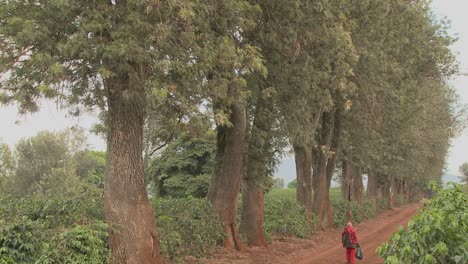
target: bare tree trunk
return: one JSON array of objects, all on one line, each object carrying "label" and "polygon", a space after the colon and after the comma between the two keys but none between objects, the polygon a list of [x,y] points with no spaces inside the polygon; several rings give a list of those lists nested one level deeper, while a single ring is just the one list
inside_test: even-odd
[{"label": "bare tree trunk", "polygon": [[396,178],[392,176],[390,182],[390,205],[392,208],[397,206],[397,182]]},{"label": "bare tree trunk", "polygon": [[331,158],[329,158],[327,165],[327,183],[326,192],[327,190],[325,208],[327,216],[327,228],[333,228],[334,226],[333,211],[333,207],[330,198],[330,191],[332,178],[336,167],[336,163],[338,159],[338,155],[340,151],[341,146],[342,123],[344,118],[343,113],[343,109],[339,108],[335,110],[333,126],[333,134],[331,142],[331,151],[333,151]]},{"label": "bare tree trunk", "polygon": [[353,174],[353,179],[352,196],[352,200],[355,201],[356,201],[361,204],[363,203],[363,189],[364,189],[363,185],[363,181],[361,169],[358,167],[354,167]]},{"label": "bare tree trunk", "polygon": [[352,194],[351,196],[352,190],[353,176],[353,166],[352,164],[349,160],[345,159],[342,162],[342,197],[344,201],[346,201],[351,202],[352,200]]},{"label": "bare tree trunk", "polygon": [[390,184],[387,182],[383,182],[385,183],[381,183],[380,187],[381,191],[381,195],[384,200],[385,203],[387,208],[391,208],[390,193]]},{"label": "bare tree trunk", "polygon": [[318,217],[317,230],[325,230],[324,223],[324,210],[327,203],[327,196],[328,192],[327,187],[327,153],[322,152],[324,151],[316,150],[321,152],[317,155],[319,156],[318,163],[318,171],[313,180],[314,184],[313,183],[314,189],[314,201],[312,206],[314,214]]},{"label": "bare tree trunk", "polygon": [[305,207],[308,215],[310,215],[312,211],[312,197],[313,193],[312,188],[312,148],[309,146],[304,146],[294,145],[293,148],[294,148],[296,167],[297,183],[296,196],[299,203]]},{"label": "bare tree trunk", "polygon": [[209,188],[208,197],[222,222],[224,232],[226,236],[223,246],[229,249],[243,250],[243,246],[237,226],[237,199],[244,167],[243,162],[244,148],[246,128],[246,119],[245,106],[240,103],[235,103],[230,106],[231,113],[230,118],[233,127],[218,126],[217,139],[217,165],[216,170]]},{"label": "bare tree trunk", "polygon": [[332,207],[329,195],[329,190],[331,186],[331,180],[335,169],[337,152],[338,152],[341,133],[341,111],[338,109],[331,113],[324,113],[323,116],[320,139],[320,145],[325,147],[325,149],[318,149],[318,172],[316,177],[314,176],[314,194],[313,212],[318,216],[318,229],[325,229],[325,223],[328,228],[333,227],[333,214]]},{"label": "bare tree trunk", "polygon": [[377,174],[370,168],[368,174],[367,191],[366,196],[368,200],[372,200],[377,201],[377,189],[378,183]]},{"label": "bare tree trunk", "polygon": [[264,184],[267,172],[268,160],[270,156],[271,135],[270,131],[273,123],[273,106],[271,101],[269,102],[261,97],[257,101],[254,120],[249,141],[247,156],[247,169],[242,192],[242,213],[240,231],[247,239],[248,245],[253,246],[266,247],[267,243],[264,234]]},{"label": "bare tree trunk", "polygon": [[[154,212],[147,195],[144,179],[143,156],[143,129],[145,113],[144,91],[128,86],[128,80],[107,81],[108,89],[113,89],[114,93],[110,94],[108,99],[109,119],[109,125],[107,163],[105,176],[104,199],[106,221],[110,226],[109,243],[112,254],[111,263],[120,264],[149,264],[162,263],[160,253]],[[128,97],[123,94],[124,88],[135,93]]]},{"label": "bare tree trunk", "polygon": [[334,171],[335,171],[337,156],[336,158],[336,154],[328,161],[327,166],[327,178],[326,195],[326,199],[325,208],[324,209],[327,216],[327,228],[332,228],[334,227],[333,208],[330,198],[330,193],[331,183]]}]

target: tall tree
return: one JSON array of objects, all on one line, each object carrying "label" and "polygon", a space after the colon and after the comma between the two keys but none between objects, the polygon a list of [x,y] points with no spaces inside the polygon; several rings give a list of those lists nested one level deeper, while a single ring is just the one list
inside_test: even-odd
[{"label": "tall tree", "polygon": [[247,1],[219,0],[208,1],[213,6],[207,16],[206,26],[210,29],[206,34],[201,36],[197,43],[202,53],[197,55],[201,64],[208,65],[203,69],[205,74],[203,82],[206,83],[206,89],[205,98],[210,101],[214,113],[216,126],[216,163],[214,173],[208,191],[208,198],[215,209],[221,220],[225,234],[224,247],[239,250],[243,248],[237,224],[237,199],[240,189],[244,168],[245,141],[247,130],[246,99],[250,93],[250,87],[247,86],[246,77],[255,72],[265,76],[266,71],[258,48],[251,44],[245,37],[245,33],[250,31],[255,25],[255,19],[260,11],[257,6],[251,4]]},{"label": "tall tree", "polygon": [[67,142],[66,132],[62,132],[54,133],[55,132],[41,131],[36,136],[29,138],[20,140],[15,147],[15,151],[18,158],[16,174],[14,180],[15,194],[23,196],[30,195],[36,192],[39,184],[47,176],[52,173],[52,170],[62,168],[66,166],[66,163],[70,161],[70,155]]},{"label": "tall tree", "polygon": [[[111,228],[109,243],[113,254],[112,263],[160,263],[159,244],[153,210],[147,197],[144,179],[142,153],[143,128],[149,95],[159,95],[151,91],[158,91],[157,78],[169,71],[161,63],[161,43],[167,40],[172,22],[183,16],[182,12],[171,12],[171,19],[161,10],[159,1],[147,1],[129,0],[125,1],[41,1],[28,2],[20,1],[8,1],[0,6],[1,66],[2,78],[0,100],[5,103],[18,101],[21,113],[38,110],[37,102],[40,97],[53,98],[71,107],[77,114],[81,106],[96,107],[106,111],[108,128],[107,163],[105,181],[105,204],[106,218]],[[164,2],[167,11],[171,3]]]},{"label": "tall tree", "polygon": [[15,160],[13,156],[13,153],[10,149],[8,145],[0,141],[0,191],[4,192],[6,190],[6,186],[10,184],[15,171]]},{"label": "tall tree", "polygon": [[462,182],[467,183],[468,183],[468,163],[465,163],[461,165],[459,169],[460,172],[462,177],[461,176]]}]

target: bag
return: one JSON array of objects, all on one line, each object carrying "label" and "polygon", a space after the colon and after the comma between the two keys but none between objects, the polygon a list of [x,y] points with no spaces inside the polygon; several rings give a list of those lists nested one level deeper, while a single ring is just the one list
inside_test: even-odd
[{"label": "bag", "polygon": [[342,236],[342,245],[346,248],[354,248],[354,246],[351,242],[349,237],[349,233],[345,232],[344,232]]},{"label": "bag", "polygon": [[364,259],[363,258],[363,252],[359,244],[358,244],[356,248],[355,255],[356,258],[360,260]]}]

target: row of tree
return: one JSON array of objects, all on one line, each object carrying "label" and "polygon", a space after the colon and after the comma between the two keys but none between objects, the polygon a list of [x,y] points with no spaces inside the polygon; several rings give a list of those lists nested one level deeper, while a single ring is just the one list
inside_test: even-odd
[{"label": "row of tree", "polygon": [[107,156],[104,192],[106,219],[111,228],[109,241],[113,263],[160,263],[159,243],[153,211],[147,196],[144,169],[150,157],[174,138],[174,131],[184,130],[193,136],[215,125],[215,162],[207,195],[223,223],[225,247],[243,249],[237,224],[237,199],[242,184],[242,212],[240,228],[250,245],[264,246],[263,215],[265,181],[289,145],[294,152],[297,176],[297,198],[307,209],[309,217],[316,213],[320,228],[333,224],[329,195],[330,182],[337,165],[341,164],[343,193],[348,200],[362,200],[362,174],[368,174],[368,198],[375,199],[379,190],[384,197],[395,197],[399,191],[414,197],[429,179],[440,179],[449,142],[456,129],[455,97],[446,80],[458,70],[448,46],[455,40],[447,34],[447,23],[433,15],[427,1],[277,0],[144,0],[99,1],[49,0],[21,1],[4,2],[0,7],[1,103],[18,102],[21,113],[38,110],[38,98],[52,98],[69,107],[75,114],[92,107],[103,111],[103,130],[107,136]]}]

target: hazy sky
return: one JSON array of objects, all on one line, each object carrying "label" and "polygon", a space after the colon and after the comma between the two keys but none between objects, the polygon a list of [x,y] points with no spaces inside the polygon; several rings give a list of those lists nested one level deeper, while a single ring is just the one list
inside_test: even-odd
[{"label": "hazy sky", "polygon": [[[66,111],[57,109],[56,105],[49,103],[43,103],[41,107],[41,111],[32,115],[22,116],[17,116],[17,111],[14,106],[0,107],[0,139],[12,146],[21,138],[33,136],[38,132],[44,130],[60,130],[68,127],[77,125],[82,127],[88,129],[97,121],[96,114],[89,114],[76,118],[68,117]],[[468,7],[468,0],[433,0],[433,7],[434,11],[437,15],[448,17],[452,22],[452,33],[457,35],[459,40],[453,47],[461,66],[463,72],[468,73],[468,25],[468,17],[467,13]],[[458,174],[458,167],[464,162],[468,162],[468,128],[460,136],[453,140],[453,145],[449,152],[447,168],[449,173]],[[452,83],[457,90],[462,103],[468,104],[468,76],[457,76]],[[101,150],[105,149],[104,139],[90,134],[88,141],[90,148]]]}]

